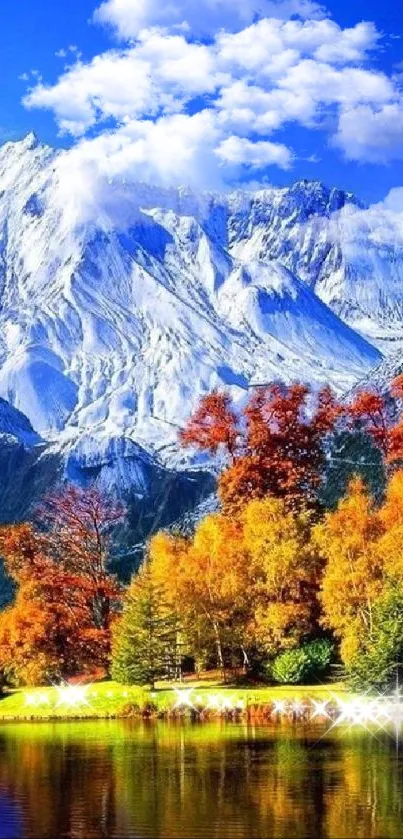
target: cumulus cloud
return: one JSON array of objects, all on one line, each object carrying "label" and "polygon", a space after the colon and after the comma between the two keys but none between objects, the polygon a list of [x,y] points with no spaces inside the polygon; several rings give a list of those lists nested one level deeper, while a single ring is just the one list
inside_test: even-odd
[{"label": "cumulus cloud", "polygon": [[61,129],[74,135],[84,134],[92,125],[112,117],[118,121],[141,116],[153,116],[180,111],[189,99],[198,95],[212,93],[230,77],[219,70],[214,54],[204,45],[187,42],[183,36],[173,36],[152,31],[145,31],[135,47],[104,52],[85,65],[80,61],[66,71],[53,86],[39,84],[29,91],[23,100],[27,108],[46,108],[53,111]]},{"label": "cumulus cloud", "polygon": [[403,99],[395,99],[397,101],[381,102],[378,106],[372,102],[365,104],[359,104],[343,110],[340,117],[338,131],[334,139],[334,144],[341,148],[348,159],[358,161],[364,160],[375,163],[385,163],[393,159],[403,159]]},{"label": "cumulus cloud", "polygon": [[88,65],[78,63],[64,74],[54,86],[47,86],[42,83],[33,88],[24,99],[24,103],[28,108],[37,107],[49,109],[53,111],[61,129],[74,135],[82,134],[99,120],[111,117],[122,119],[128,114],[156,113],[162,104],[163,92],[153,91],[152,82],[146,64],[129,53],[110,52],[97,57]]},{"label": "cumulus cloud", "polygon": [[[60,194],[76,206],[91,208],[90,218],[94,207],[105,203],[107,184],[113,182],[115,188],[134,181],[158,184],[166,188],[182,184],[198,190],[209,188],[221,190],[237,179],[242,169],[255,172],[272,165],[287,169],[292,161],[292,153],[284,144],[268,142],[253,142],[236,137],[226,137],[217,122],[216,113],[212,110],[207,109],[193,115],[179,114],[165,115],[156,120],[132,120],[114,131],[104,132],[95,138],[81,140],[70,150],[62,155],[57,164],[60,175]],[[73,189],[70,175],[73,171],[76,182]],[[99,195],[100,190],[104,198],[100,202]]]},{"label": "cumulus cloud", "polygon": [[225,163],[241,165],[255,169],[259,169],[264,168],[269,165],[275,164],[284,169],[290,168],[292,156],[290,151],[285,145],[268,141],[262,141],[252,142],[248,139],[235,136],[230,136],[221,142],[216,151],[217,156]]},{"label": "cumulus cloud", "polygon": [[159,0],[105,0],[96,11],[94,17],[95,21],[111,26],[121,39],[137,38],[143,28],[159,26],[167,27],[178,26],[193,32],[196,36],[213,34],[222,28],[231,31],[253,22],[257,17],[271,17],[287,19],[295,15],[307,19],[314,19],[324,17],[326,13],[323,7],[313,0],[196,0],[168,0],[164,3]]},{"label": "cumulus cloud", "polygon": [[[330,220],[327,235],[337,244],[343,243],[343,248],[347,259],[352,265],[356,264],[361,274],[367,273],[371,280],[368,294],[372,296],[375,308],[381,299],[384,306],[385,286],[387,289],[389,312],[393,321],[393,313],[402,309],[402,276],[399,268],[403,247],[403,187],[393,189],[385,199],[366,208],[361,208],[352,204],[348,204],[334,214]],[[350,279],[352,295],[354,295],[355,276],[351,275]],[[367,321],[364,328],[371,329],[371,323]]]},{"label": "cumulus cloud", "polygon": [[[37,79],[27,91],[23,103],[29,108],[51,109],[60,129],[76,138],[76,161],[92,162],[105,176],[150,179],[166,185],[180,182],[209,187],[236,181],[244,170],[257,172],[270,166],[291,167],[297,152],[282,143],[275,134],[290,122],[329,133],[332,144],[350,159],[383,162],[403,156],[403,105],[396,78],[390,77],[371,66],[371,57],[380,37],[373,23],[365,21],[344,29],[324,14],[321,6],[308,0],[205,0],[177,0],[163,4],[156,0],[107,0],[98,8],[97,20],[112,25],[125,42],[84,63],[78,55],[74,66],[66,67],[54,85]],[[196,39],[204,27],[208,36],[202,43]]]},{"label": "cumulus cloud", "polygon": [[344,30],[335,22],[328,19],[319,21],[311,20],[307,21],[272,19],[262,19],[236,33],[220,32],[217,39],[221,59],[227,64],[233,65],[271,77],[275,78],[295,62],[295,58],[310,56],[320,61],[343,64],[363,61],[376,46],[380,36],[372,22],[363,22]]}]

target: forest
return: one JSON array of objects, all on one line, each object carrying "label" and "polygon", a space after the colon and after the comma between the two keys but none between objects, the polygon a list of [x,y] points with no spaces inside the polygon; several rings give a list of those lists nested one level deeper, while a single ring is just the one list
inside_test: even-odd
[{"label": "forest", "polygon": [[[44,685],[86,674],[108,676],[124,684],[154,685],[157,680],[177,681],[189,672],[219,671],[226,678],[273,684],[306,684],[328,679],[331,666],[338,667],[347,683],[358,689],[386,688],[396,679],[403,659],[403,416],[399,408],[403,397],[402,375],[393,382],[387,396],[367,390],[355,392],[348,402],[340,402],[328,387],[316,392],[304,385],[275,383],[253,389],[244,405],[238,409],[228,393],[212,392],[204,397],[180,434],[180,445],[207,453],[217,469],[218,510],[187,527],[165,528],[154,534],[145,546],[144,557],[127,585],[111,569],[111,558],[127,514],[124,505],[96,489],[66,485],[46,497],[27,522],[0,528],[0,554],[13,589],[13,599],[0,613],[0,676],[3,686]],[[339,481],[336,493],[332,467],[337,462]]]}]

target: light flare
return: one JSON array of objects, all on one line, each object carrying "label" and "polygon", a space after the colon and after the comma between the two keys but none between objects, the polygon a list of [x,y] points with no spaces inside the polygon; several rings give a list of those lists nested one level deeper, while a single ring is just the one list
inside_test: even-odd
[{"label": "light flare", "polygon": [[89,685],[70,685],[63,682],[61,685],[57,686],[58,700],[55,707],[66,706],[72,708],[78,707],[81,705],[90,707],[90,704],[88,700],[88,695],[90,687]]},{"label": "light flare", "polygon": [[173,711],[182,708],[189,708],[193,710],[196,710],[191,698],[191,694],[193,693],[193,688],[185,689],[181,689],[175,688],[175,690],[177,697],[176,701],[173,707]]}]

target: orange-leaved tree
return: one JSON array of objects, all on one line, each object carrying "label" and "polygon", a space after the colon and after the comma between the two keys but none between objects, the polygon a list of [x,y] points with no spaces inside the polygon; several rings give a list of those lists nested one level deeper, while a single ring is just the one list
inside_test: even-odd
[{"label": "orange-leaved tree", "polygon": [[6,568],[17,587],[15,602],[0,615],[0,666],[14,682],[30,684],[45,682],[59,675],[67,676],[85,668],[85,664],[98,659],[99,650],[84,640],[85,632],[91,629],[90,615],[80,579],[65,569],[62,563],[55,563],[43,552],[38,535],[30,524],[3,528],[0,534],[0,549],[5,559]]},{"label": "orange-leaved tree", "polygon": [[222,670],[236,650],[240,651],[242,644],[240,640],[245,624],[245,600],[249,597],[248,559],[243,549],[242,536],[238,520],[216,514],[208,516],[198,524],[194,537],[186,542],[180,537],[155,537],[150,544],[150,569],[153,576],[164,585],[175,611],[181,615],[187,648],[193,652],[198,661],[214,660]]},{"label": "orange-leaved tree", "polygon": [[111,624],[119,602],[121,586],[107,570],[108,548],[111,528],[120,520],[122,513],[116,506],[103,500],[97,492],[67,488],[56,496],[50,497],[43,506],[44,514],[39,526],[23,525],[5,526],[0,531],[0,552],[4,559],[7,572],[17,585],[16,601],[0,615],[0,667],[17,683],[46,682],[55,677],[68,676],[100,666],[107,666],[109,660]]},{"label": "orange-leaved tree", "polygon": [[315,394],[308,386],[298,384],[288,385],[276,383],[254,389],[242,410],[237,411],[228,394],[215,392],[202,398],[200,405],[180,435],[181,443],[216,453],[219,449],[227,453],[227,464],[219,478],[219,493],[224,509],[237,509],[249,500],[270,495],[284,499],[289,509],[299,509],[316,505],[326,461],[326,443],[344,409],[327,386]]}]

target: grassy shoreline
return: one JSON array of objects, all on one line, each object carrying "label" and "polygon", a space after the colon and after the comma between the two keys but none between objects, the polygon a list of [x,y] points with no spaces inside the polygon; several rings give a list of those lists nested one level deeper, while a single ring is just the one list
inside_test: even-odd
[{"label": "grassy shoreline", "polygon": [[[337,702],[338,698],[347,698],[348,694],[343,684],[261,687],[231,687],[220,684],[195,683],[171,686],[158,685],[155,690],[136,686],[123,686],[111,681],[94,683],[76,692],[61,692],[57,687],[41,688],[28,688],[11,692],[0,698],[0,722],[55,721],[111,719],[135,716],[150,717],[174,717],[186,714],[204,719],[213,716],[261,716],[270,715],[276,702],[283,701],[293,702],[300,701]],[[186,691],[182,698],[188,697],[195,710],[184,702],[179,708],[174,707],[178,700],[178,690]]]}]

